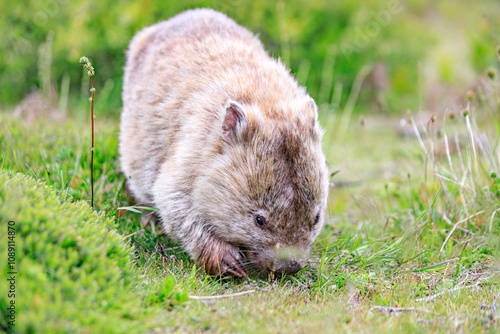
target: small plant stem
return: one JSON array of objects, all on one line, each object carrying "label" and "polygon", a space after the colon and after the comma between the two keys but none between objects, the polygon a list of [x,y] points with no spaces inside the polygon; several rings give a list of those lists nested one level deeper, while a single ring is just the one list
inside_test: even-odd
[{"label": "small plant stem", "polygon": [[93,174],[94,166],[93,168],[94,152],[94,94],[93,75],[91,75],[91,172],[91,207],[94,208],[94,181]]},{"label": "small plant stem", "polygon": [[94,208],[94,179],[93,174],[94,166],[93,168],[94,152],[94,96],[95,90],[93,82],[93,78],[95,74],[95,71],[89,59],[85,56],[80,58],[79,62],[87,71],[88,76],[91,78],[91,90],[90,88],[91,96],[89,100],[91,103],[91,156],[90,171],[91,177],[90,175],[91,181],[91,208]]}]

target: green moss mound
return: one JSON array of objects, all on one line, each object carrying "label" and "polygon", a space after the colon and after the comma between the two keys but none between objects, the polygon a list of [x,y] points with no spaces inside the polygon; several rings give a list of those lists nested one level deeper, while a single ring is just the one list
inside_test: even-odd
[{"label": "green moss mound", "polygon": [[[41,182],[20,174],[0,173],[0,220],[2,224],[0,254],[0,292],[0,329],[15,333],[110,333],[137,332],[146,329],[145,322],[140,320],[148,316],[143,305],[144,296],[137,293],[137,283],[131,255],[132,249],[111,227],[113,220],[93,212],[86,203],[64,201],[65,195],[57,195],[53,189]],[[10,301],[6,292],[8,288],[8,221],[15,221],[16,275],[16,312],[15,327],[8,326],[7,306]]]}]

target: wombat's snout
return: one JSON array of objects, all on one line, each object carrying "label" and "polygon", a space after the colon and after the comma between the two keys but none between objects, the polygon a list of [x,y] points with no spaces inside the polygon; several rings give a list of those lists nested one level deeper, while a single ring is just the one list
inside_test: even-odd
[{"label": "wombat's snout", "polygon": [[298,272],[302,267],[297,261],[293,260],[287,260],[289,261],[279,263],[276,267],[275,269],[275,273],[279,276],[286,275],[292,275]]},{"label": "wombat's snout", "polygon": [[280,244],[276,244],[275,248],[276,252],[275,265],[272,271],[278,276],[289,275],[295,274],[302,269],[307,261],[307,256],[309,252],[304,250],[300,247],[290,246],[280,247]]}]

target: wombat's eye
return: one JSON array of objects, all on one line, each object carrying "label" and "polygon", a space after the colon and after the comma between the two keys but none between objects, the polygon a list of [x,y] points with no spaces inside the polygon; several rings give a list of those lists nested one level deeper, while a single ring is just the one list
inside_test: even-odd
[{"label": "wombat's eye", "polygon": [[315,217],[314,221],[314,225],[315,225],[319,222],[320,216],[319,212]]},{"label": "wombat's eye", "polygon": [[265,218],[259,215],[255,215],[254,218],[255,223],[261,228],[264,228],[266,224]]}]

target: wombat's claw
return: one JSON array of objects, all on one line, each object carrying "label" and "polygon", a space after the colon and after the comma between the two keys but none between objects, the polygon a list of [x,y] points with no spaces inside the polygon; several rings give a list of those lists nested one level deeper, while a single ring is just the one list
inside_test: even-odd
[{"label": "wombat's claw", "polygon": [[210,275],[217,276],[222,276],[227,274],[239,277],[246,277],[247,275],[245,268],[242,262],[241,254],[237,248],[223,241],[213,243],[211,249],[206,249],[205,256],[204,267],[206,272]]},{"label": "wombat's claw", "polygon": [[234,252],[233,248],[230,250],[228,249],[221,259],[218,265],[215,269],[216,269],[215,275],[220,276],[228,274],[238,277],[244,277],[247,275],[244,269],[245,267],[241,265],[241,257],[238,251]]},{"label": "wombat's claw", "polygon": [[220,273],[221,275],[228,274],[238,277],[246,277],[247,275],[246,270],[245,272],[244,267],[242,267],[238,264],[235,262],[233,262],[231,267],[226,264],[225,266],[224,264],[224,270],[221,265],[221,271]]},{"label": "wombat's claw", "polygon": [[226,272],[234,276],[238,277],[242,277],[246,276],[246,273],[244,272],[240,269],[237,270],[239,271],[236,271],[230,268],[228,268],[227,267]]}]

